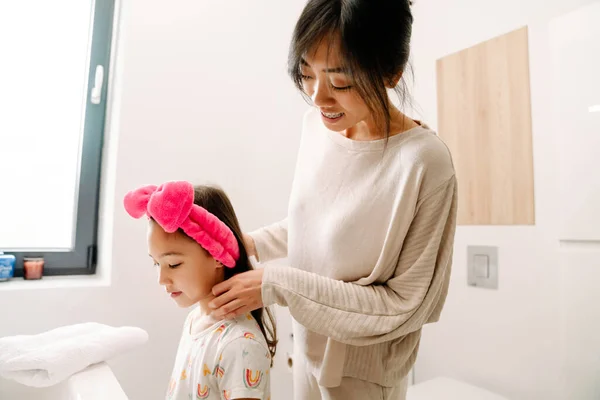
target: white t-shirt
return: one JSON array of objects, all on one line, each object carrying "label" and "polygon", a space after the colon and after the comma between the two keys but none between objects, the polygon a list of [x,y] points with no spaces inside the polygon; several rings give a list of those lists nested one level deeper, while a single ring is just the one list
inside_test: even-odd
[{"label": "white t-shirt", "polygon": [[199,322],[193,310],[187,317],[180,342],[166,398],[168,400],[192,400],[203,399],[216,400],[251,399],[270,400],[270,372],[271,356],[265,339],[255,319],[249,314],[230,321],[220,321],[196,334],[192,327],[194,321]]}]

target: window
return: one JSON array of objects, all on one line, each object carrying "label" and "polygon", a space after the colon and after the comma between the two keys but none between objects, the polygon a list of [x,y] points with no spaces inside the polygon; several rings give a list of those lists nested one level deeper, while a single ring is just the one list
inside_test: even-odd
[{"label": "window", "polygon": [[106,91],[114,9],[114,0],[34,0],[30,1],[4,1],[0,3],[0,36],[3,44],[0,68],[0,250],[17,256],[15,276],[22,276],[23,257],[45,257],[45,275],[71,275],[95,273],[101,157],[106,109]]}]

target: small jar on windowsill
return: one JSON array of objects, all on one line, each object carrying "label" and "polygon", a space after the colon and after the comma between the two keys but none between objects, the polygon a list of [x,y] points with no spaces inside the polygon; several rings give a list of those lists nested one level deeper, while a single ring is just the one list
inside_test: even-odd
[{"label": "small jar on windowsill", "polygon": [[23,267],[24,279],[27,280],[37,280],[41,279],[43,275],[44,265],[44,259],[37,257],[24,257]]}]

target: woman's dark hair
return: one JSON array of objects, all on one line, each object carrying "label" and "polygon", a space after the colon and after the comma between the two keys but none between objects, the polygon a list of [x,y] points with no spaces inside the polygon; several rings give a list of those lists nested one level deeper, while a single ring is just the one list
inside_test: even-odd
[{"label": "woman's dark hair", "polygon": [[[231,229],[237,240],[240,251],[240,256],[234,268],[224,268],[224,272],[226,280],[236,275],[253,269],[243,239],[241,228],[233,207],[228,197],[223,190],[217,187],[205,185],[194,186],[194,203],[203,208],[214,215]],[[267,308],[262,308],[251,312],[258,324],[265,338],[273,361],[276,352],[277,338],[275,321],[271,311]]]},{"label": "woman's dark hair", "polygon": [[373,115],[378,128],[385,133],[386,139],[390,134],[390,113],[392,106],[386,89],[399,82],[394,89],[403,105],[409,99],[404,78],[409,59],[413,19],[410,0],[309,0],[296,25],[289,50],[288,71],[298,89],[303,91],[301,65],[306,54],[315,50],[322,40],[327,40],[330,44],[335,37],[339,38],[342,58],[346,65],[341,66],[348,70],[353,81],[353,87],[365,102]]}]

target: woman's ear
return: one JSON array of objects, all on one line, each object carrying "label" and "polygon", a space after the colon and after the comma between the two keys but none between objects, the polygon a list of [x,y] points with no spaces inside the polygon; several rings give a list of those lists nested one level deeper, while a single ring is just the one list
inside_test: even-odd
[{"label": "woman's ear", "polygon": [[219,261],[215,259],[214,262],[215,260],[215,264],[217,269],[222,268],[224,267],[222,263]]},{"label": "woman's ear", "polygon": [[403,75],[403,74],[402,70],[401,72],[392,77],[388,80],[387,85],[386,85],[388,89],[392,89],[395,88],[398,84]]}]

